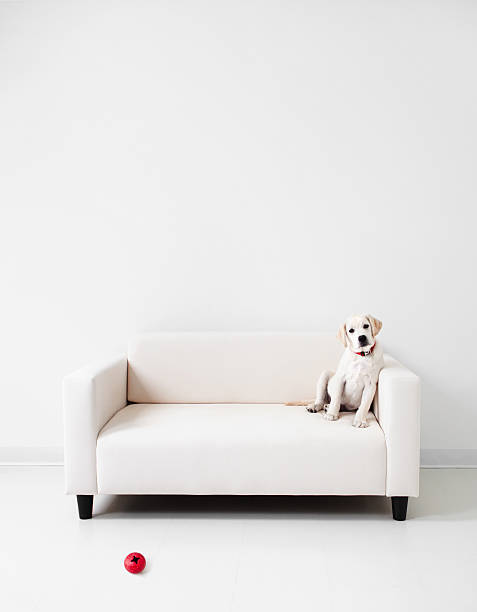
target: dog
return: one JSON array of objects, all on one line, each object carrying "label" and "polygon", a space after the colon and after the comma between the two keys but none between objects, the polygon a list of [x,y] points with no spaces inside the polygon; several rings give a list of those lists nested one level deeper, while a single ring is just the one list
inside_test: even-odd
[{"label": "dog", "polygon": [[329,371],[324,371],[318,380],[315,400],[307,406],[307,410],[312,413],[323,411],[323,416],[330,421],[338,420],[341,407],[347,410],[357,410],[352,423],[354,427],[361,428],[367,427],[367,415],[375,395],[379,374],[384,365],[383,352],[376,338],[382,327],[382,322],[370,315],[355,315],[348,318],[338,331],[338,339],[342,342],[346,349],[340,360],[336,373]]}]

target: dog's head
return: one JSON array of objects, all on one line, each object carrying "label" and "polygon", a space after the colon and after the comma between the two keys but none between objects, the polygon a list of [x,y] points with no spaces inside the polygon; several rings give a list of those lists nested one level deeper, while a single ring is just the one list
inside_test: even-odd
[{"label": "dog's head", "polygon": [[372,347],[375,342],[375,337],[382,328],[382,322],[370,315],[354,315],[349,317],[343,325],[339,328],[338,335],[338,339],[342,342],[345,347],[349,347],[356,352],[366,350],[367,347]]}]

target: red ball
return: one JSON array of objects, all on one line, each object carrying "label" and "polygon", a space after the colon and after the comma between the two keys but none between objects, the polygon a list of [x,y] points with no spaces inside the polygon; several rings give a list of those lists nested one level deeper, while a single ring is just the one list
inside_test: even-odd
[{"label": "red ball", "polygon": [[139,573],[145,569],[146,563],[145,557],[141,554],[137,552],[134,552],[127,555],[124,561],[124,566],[127,571],[131,573]]}]

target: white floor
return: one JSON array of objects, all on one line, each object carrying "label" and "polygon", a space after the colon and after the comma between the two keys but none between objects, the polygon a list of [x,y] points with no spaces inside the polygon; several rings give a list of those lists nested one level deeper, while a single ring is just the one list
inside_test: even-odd
[{"label": "white floor", "polygon": [[[408,521],[401,523],[392,520],[388,501],[380,498],[272,498],[96,497],[94,520],[80,521],[77,517],[75,498],[62,495],[62,469],[55,467],[0,467],[0,608],[11,611],[71,611],[82,610],[196,612],[312,611],[342,612],[477,611],[477,470],[422,470],[421,497],[410,502]],[[147,569],[142,575],[130,575],[122,567],[123,558],[131,551],[141,551],[147,558]]]}]

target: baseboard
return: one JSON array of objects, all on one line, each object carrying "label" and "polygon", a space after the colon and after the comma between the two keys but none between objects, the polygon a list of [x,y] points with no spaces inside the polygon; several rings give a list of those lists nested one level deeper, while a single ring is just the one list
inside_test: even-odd
[{"label": "baseboard", "polygon": [[[29,446],[23,447],[0,447],[0,465],[63,465],[63,448],[59,446],[39,447]],[[426,468],[477,468],[477,449],[421,449],[421,467]]]},{"label": "baseboard", "polygon": [[421,467],[426,468],[444,468],[448,467],[457,468],[477,468],[477,449],[421,449]]},{"label": "baseboard", "polygon": [[37,465],[41,466],[52,465],[63,465],[63,446],[36,447],[30,446],[24,447],[0,447],[0,465]]}]

